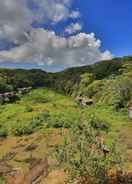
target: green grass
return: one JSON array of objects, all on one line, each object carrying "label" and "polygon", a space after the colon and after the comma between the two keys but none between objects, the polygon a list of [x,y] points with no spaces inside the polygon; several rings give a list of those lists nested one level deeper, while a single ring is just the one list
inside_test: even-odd
[{"label": "green grass", "polygon": [[46,89],[36,89],[38,90],[34,90],[19,101],[15,104],[9,104],[1,106],[0,107],[0,122],[1,130],[6,130],[8,135],[19,135],[28,134],[32,133],[38,129],[46,126],[51,127],[57,127],[63,126],[63,122],[64,123],[66,127],[75,122],[79,115],[78,110],[79,112],[79,109],[74,101],[69,97],[65,97],[65,96]]},{"label": "green grass", "polygon": [[[95,117],[95,123],[99,123],[108,126],[108,132],[103,129],[101,129],[103,136],[104,134],[106,144],[109,146],[114,142],[116,142],[119,148],[124,151],[130,150],[132,126],[132,122],[128,117],[128,113],[126,109],[116,112],[111,106],[97,105],[93,105],[89,107],[84,108],[78,105],[72,97],[64,96],[64,95],[48,89],[42,88],[33,90],[28,94],[24,96],[21,100],[13,104],[8,104],[0,106],[0,137],[29,135],[35,132],[45,132],[53,128],[62,128],[60,127],[68,128],[75,123],[81,123],[81,121],[85,121],[88,123],[90,123],[93,116]],[[125,137],[123,140],[123,136]]]},{"label": "green grass", "polygon": [[83,108],[77,105],[75,101],[72,97],[68,97],[50,90],[44,89],[36,89],[38,90],[34,90],[24,97],[19,101],[15,104],[9,104],[1,106],[0,107],[0,125],[3,129],[8,131],[8,134],[14,134],[15,130],[15,126],[21,129],[22,127],[26,129],[27,128],[32,124],[34,124],[34,127],[40,127],[41,125],[51,127],[62,127],[63,125],[66,127],[71,126],[69,125],[78,121],[82,118],[88,121],[90,118],[92,114],[101,120],[106,122],[106,123],[110,124],[111,130],[112,131],[117,131],[117,130],[125,125],[128,126],[130,125],[130,121],[128,117],[127,111],[118,112],[114,111],[111,107],[107,106],[100,105],[92,106],[87,108]]},{"label": "green grass", "polygon": [[0,177],[0,184],[5,184],[3,177]]}]

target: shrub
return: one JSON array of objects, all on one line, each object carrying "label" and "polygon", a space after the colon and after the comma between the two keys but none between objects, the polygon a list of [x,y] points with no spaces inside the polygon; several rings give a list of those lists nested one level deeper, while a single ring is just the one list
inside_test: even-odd
[{"label": "shrub", "polygon": [[48,95],[46,94],[48,93],[44,93],[44,91],[40,89],[41,90],[35,90],[33,91],[23,99],[26,101],[29,101],[33,103],[46,103],[50,101],[50,99]]},{"label": "shrub", "polygon": [[89,177],[92,181],[89,183],[100,184],[104,184],[108,183],[108,173],[113,166],[116,170],[121,169],[121,164],[122,162],[118,152],[117,151],[114,144],[111,148],[109,154],[106,155],[103,153],[102,146],[96,142],[96,140],[97,132],[90,126],[81,122],[81,124],[74,124],[74,125],[70,130],[68,134],[68,136],[64,135],[64,140],[63,144],[55,146],[55,150],[57,162],[58,166],[64,169],[64,170],[68,176],[68,179],[71,183],[75,181],[78,181],[78,183],[83,184],[88,183],[88,179]]},{"label": "shrub", "polygon": [[13,135],[18,136],[27,135],[33,133],[33,130],[31,126],[28,125],[30,124],[26,125],[28,124],[23,124],[19,122],[14,126],[15,127],[11,130]]},{"label": "shrub", "polygon": [[33,110],[33,108],[32,107],[28,105],[27,107],[26,105],[25,111],[28,112],[32,112]]},{"label": "shrub", "polygon": [[0,77],[0,92],[3,92],[1,93],[6,92],[13,91],[13,86],[8,84],[7,84],[6,80]]},{"label": "shrub", "polygon": [[3,97],[0,97],[0,105],[3,105],[4,104],[4,100]]},{"label": "shrub", "polygon": [[101,91],[100,96],[99,103],[102,104],[102,103],[105,104],[112,106],[116,111],[120,110],[122,108],[126,108],[131,101],[132,99],[132,81],[130,76],[125,76],[119,76],[114,79],[105,80],[104,82],[104,86]]},{"label": "shrub", "polygon": [[0,137],[3,138],[7,137],[8,133],[6,129],[2,127],[0,129]]},{"label": "shrub", "polygon": [[66,128],[70,128],[73,123],[76,123],[76,119],[69,114],[68,115],[64,113],[65,114],[61,113],[63,114],[58,114],[50,116],[47,120],[47,127],[50,128],[63,128],[61,127]]},{"label": "shrub", "polygon": [[28,135],[32,133],[36,130],[40,128],[42,125],[42,120],[35,118],[28,122],[21,122],[19,121],[15,122],[11,128],[11,133],[16,136]]},{"label": "shrub", "polygon": [[118,82],[117,80],[115,86],[113,90],[114,90],[114,94],[116,98],[115,97],[115,102],[114,106],[117,111],[118,109],[126,107],[129,101],[131,101],[132,97],[131,98],[132,94],[132,90],[131,92],[132,86],[132,80],[131,82],[130,78],[124,77],[122,77],[118,79]]},{"label": "shrub", "polygon": [[110,124],[107,122],[94,115],[91,115],[90,119],[89,120],[90,126],[95,129],[98,130],[102,130],[108,132],[110,128]]},{"label": "shrub", "polygon": [[50,116],[49,112],[47,111],[43,111],[45,112],[41,112],[39,116],[36,118],[42,121],[47,121],[47,120]]}]

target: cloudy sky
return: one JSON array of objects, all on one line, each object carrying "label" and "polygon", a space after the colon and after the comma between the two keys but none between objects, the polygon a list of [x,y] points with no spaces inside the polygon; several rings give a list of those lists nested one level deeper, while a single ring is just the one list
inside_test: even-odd
[{"label": "cloudy sky", "polygon": [[103,60],[108,60],[115,56],[123,55],[127,55],[131,53],[131,47],[130,47],[132,35],[132,29],[131,22],[132,12],[131,14],[132,2],[129,0],[114,0],[114,4],[112,0],[99,0],[101,1],[93,0],[0,0],[0,67],[19,67],[30,68],[34,67],[38,68],[42,68],[49,71],[57,71],[67,67],[87,65]]}]

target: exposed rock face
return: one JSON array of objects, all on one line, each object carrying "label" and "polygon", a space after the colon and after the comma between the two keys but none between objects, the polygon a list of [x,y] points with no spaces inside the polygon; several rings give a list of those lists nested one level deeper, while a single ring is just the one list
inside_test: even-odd
[{"label": "exposed rock face", "polygon": [[28,87],[26,88],[18,88],[16,93],[16,91],[15,91],[3,93],[0,94],[0,104],[2,104],[10,102],[14,102],[19,99],[19,96],[22,95],[26,94],[31,91],[32,87]]},{"label": "exposed rock face", "polygon": [[93,104],[93,100],[85,97],[78,96],[77,98],[76,96],[76,100],[80,105],[84,106],[88,106]]},{"label": "exposed rock face", "polygon": [[18,97],[16,93],[14,92],[10,92],[6,93],[0,94],[0,103],[2,104],[6,102],[14,102],[17,98],[18,100]]},{"label": "exposed rock face", "polygon": [[32,87],[27,87],[23,88],[18,88],[18,92],[21,96],[22,95],[26,94],[31,91]]},{"label": "exposed rock face", "polygon": [[17,96],[16,92],[8,92],[0,94],[0,103],[2,104],[8,102],[13,102],[17,100],[18,98],[19,100],[18,94]]},{"label": "exposed rock face", "polygon": [[132,107],[129,107],[129,116],[131,120],[132,118]]}]

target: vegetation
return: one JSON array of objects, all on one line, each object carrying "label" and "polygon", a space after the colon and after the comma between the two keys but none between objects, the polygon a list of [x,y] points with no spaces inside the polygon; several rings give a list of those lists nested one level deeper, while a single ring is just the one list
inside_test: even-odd
[{"label": "vegetation", "polygon": [[[39,135],[45,133],[42,137],[44,138],[44,149],[48,150],[47,152],[42,149],[42,143],[40,143],[40,147],[38,152],[34,152],[37,158],[41,158],[43,152],[53,159],[51,152],[49,152],[49,145],[55,144],[57,155],[58,164],[65,170],[70,179],[74,180],[79,179],[82,184],[84,180],[90,178],[95,183],[106,183],[109,170],[113,168],[118,170],[120,166],[122,156],[126,159],[124,167],[131,168],[132,156],[132,149],[131,142],[132,136],[131,132],[132,130],[131,121],[128,116],[128,108],[132,103],[132,58],[130,57],[118,58],[111,61],[104,61],[90,66],[86,66],[68,69],[62,72],[54,73],[49,73],[39,70],[4,69],[0,69],[0,93],[15,91],[19,88],[32,86],[33,88],[30,93],[22,96],[17,100],[12,103],[0,103],[0,141],[4,139],[7,140],[12,138],[12,135],[17,140],[26,136],[27,138],[33,135]],[[79,105],[78,104],[75,99],[78,95],[79,96],[93,100],[93,105],[84,107]],[[1,158],[12,149],[9,142],[9,148],[0,148],[0,154]],[[106,156],[102,151],[103,146],[107,146],[111,152]],[[97,137],[103,137],[103,145],[97,144]],[[15,158],[11,164],[16,163],[16,160],[23,160],[21,154],[19,154],[19,159]],[[28,155],[24,150],[23,158]],[[37,141],[39,136],[35,140],[38,146],[39,143]],[[59,135],[59,141],[55,142],[58,137]],[[52,138],[52,133],[56,135]],[[18,151],[18,152],[22,152],[22,148]]]},{"label": "vegetation", "polygon": [[50,90],[44,89],[36,89],[31,92],[16,103],[11,104],[7,104],[0,106],[0,136],[3,137],[9,135],[14,135],[18,136],[30,134],[41,128],[45,127],[49,128],[68,127],[78,119],[78,108],[76,103],[69,97],[65,97],[64,95],[58,94]]},{"label": "vegetation", "polygon": [[0,184],[5,184],[3,177],[0,177]]},{"label": "vegetation", "polygon": [[27,87],[31,86],[35,88],[37,87],[44,86],[50,86],[52,81],[51,80],[50,74],[47,73],[41,70],[34,69],[30,70],[18,69],[0,69],[0,92],[3,92],[7,91],[7,92],[12,90],[16,90],[18,88]]},{"label": "vegetation", "polygon": [[59,164],[65,171],[69,177],[68,180],[70,179],[70,183],[77,180],[79,184],[85,184],[89,183],[89,181],[94,184],[104,184],[108,183],[110,170],[114,168],[115,169],[119,170],[121,169],[122,161],[120,157],[118,152],[115,150],[115,146],[113,144],[112,146],[109,152],[110,153],[105,153],[105,150],[103,150],[104,145],[103,144],[100,135],[99,131],[95,131],[89,124],[88,122],[83,123],[82,121],[81,123],[73,125],[70,130],[69,133],[68,137],[65,137],[64,142],[62,145],[56,146],[56,156]]}]

